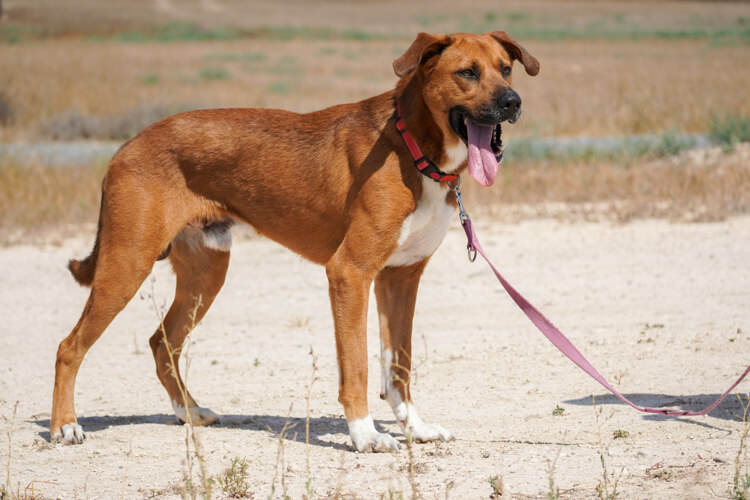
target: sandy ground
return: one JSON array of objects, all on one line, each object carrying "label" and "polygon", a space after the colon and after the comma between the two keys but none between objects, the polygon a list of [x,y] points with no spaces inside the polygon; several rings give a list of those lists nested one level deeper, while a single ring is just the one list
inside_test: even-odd
[{"label": "sandy ground", "polygon": [[[592,498],[603,481],[602,454],[609,483],[616,482],[620,498],[703,498],[729,495],[743,426],[741,404],[733,396],[708,416],[696,418],[645,416],[621,405],[546,342],[498,286],[483,263],[467,263],[462,233],[455,223],[423,278],[415,323],[415,400],[424,420],[440,423],[457,435],[454,442],[413,446],[413,485],[409,481],[410,454],[354,454],[339,404],[332,325],[324,270],[266,240],[250,237],[236,238],[228,280],[212,309],[191,337],[188,385],[200,403],[223,415],[219,425],[197,429],[209,474],[220,475],[235,456],[249,461],[248,480],[255,498],[304,497],[308,454],[315,498],[340,494],[358,498],[412,497],[412,485],[423,498],[490,498],[490,476],[503,478],[503,498],[547,497],[551,477],[565,498]],[[534,220],[513,224],[477,223],[482,244],[511,281],[551,318],[617,387],[641,404],[699,409],[713,401],[747,365],[750,340],[750,216],[719,223],[681,224],[650,220],[621,225]],[[177,498],[185,471],[185,427],[177,425],[165,393],[156,379],[147,340],[158,323],[151,292],[160,308],[168,306],[174,281],[167,264],[159,263],[139,294],[91,350],[79,373],[76,392],[79,420],[89,437],[82,447],[47,444],[56,346],[76,322],[88,292],[77,286],[64,268],[68,258],[89,253],[93,232],[53,244],[0,249],[0,417],[0,482],[5,483],[7,462],[13,487],[33,487],[46,498]],[[391,432],[398,430],[387,404],[379,400],[377,320],[371,303],[369,327],[371,412],[378,423]],[[310,446],[304,444],[305,397],[312,378],[311,346],[317,358],[318,378],[312,388]],[[15,402],[19,402],[10,447],[7,442]],[[286,421],[296,425],[282,441],[278,436]]]}]

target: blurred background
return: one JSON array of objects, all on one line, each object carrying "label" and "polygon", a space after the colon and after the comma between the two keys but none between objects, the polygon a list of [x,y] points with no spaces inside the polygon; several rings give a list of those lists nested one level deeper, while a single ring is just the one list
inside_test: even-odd
[{"label": "blurred background", "polygon": [[467,204],[474,209],[509,222],[531,217],[625,221],[643,216],[692,221],[718,220],[750,210],[750,53],[750,2],[624,1],[452,1],[154,0],[0,0],[0,244],[12,243],[38,231],[96,221],[101,180],[107,161],[121,143],[149,124],[174,112],[205,107],[273,107],[305,112],[382,93],[396,84],[390,63],[407,49],[417,32],[481,32],[504,29],[541,61],[541,73],[533,79],[517,69],[513,84],[524,100],[524,114],[516,125],[505,127],[506,159],[493,189],[468,188]]}]

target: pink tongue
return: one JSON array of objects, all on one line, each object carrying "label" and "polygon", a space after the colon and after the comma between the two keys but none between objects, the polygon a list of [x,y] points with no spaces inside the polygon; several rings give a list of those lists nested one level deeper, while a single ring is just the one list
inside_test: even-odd
[{"label": "pink tongue", "polygon": [[486,127],[478,126],[467,120],[466,124],[467,128],[468,142],[468,168],[470,175],[476,179],[479,183],[485,186],[489,186],[493,184],[498,168],[498,163],[491,149],[491,143],[493,127]]}]

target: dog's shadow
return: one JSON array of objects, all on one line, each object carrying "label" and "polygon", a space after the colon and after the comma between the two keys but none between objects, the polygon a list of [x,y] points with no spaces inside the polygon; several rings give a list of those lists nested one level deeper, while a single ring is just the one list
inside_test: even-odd
[{"label": "dog's shadow", "polygon": [[[721,395],[717,394],[705,394],[674,396],[660,394],[634,393],[623,395],[628,399],[640,406],[659,408],[670,408],[687,411],[700,411],[712,405]],[[747,396],[730,394],[716,407],[707,414],[712,417],[724,420],[741,422],[746,418],[750,418],[750,412],[746,415],[744,406],[748,404]],[[626,404],[612,394],[607,393],[563,401],[563,403],[582,406],[617,405],[625,406]],[[653,414],[644,414],[644,419],[659,421],[669,419],[673,419],[705,426],[711,426],[688,416]]]},{"label": "dog's shadow", "polygon": [[[283,436],[283,440],[304,443],[306,438],[305,433],[306,419],[282,416],[264,415],[244,415],[222,414],[217,423],[213,424],[208,428],[240,429],[255,432],[263,432],[269,436],[277,439]],[[144,425],[148,424],[179,425],[180,423],[174,415],[168,414],[153,414],[149,415],[79,417],[78,422],[89,435],[111,427]],[[310,445],[339,450],[351,450],[350,445],[342,444],[328,438],[332,435],[348,434],[348,427],[345,419],[340,417],[317,417],[309,419],[309,441]],[[30,420],[30,422],[47,429],[50,423],[49,419]],[[41,438],[49,441],[51,437],[49,431],[45,430],[38,433]],[[382,421],[381,424],[396,424],[392,421]],[[382,427],[376,421],[376,426],[382,431]]]}]

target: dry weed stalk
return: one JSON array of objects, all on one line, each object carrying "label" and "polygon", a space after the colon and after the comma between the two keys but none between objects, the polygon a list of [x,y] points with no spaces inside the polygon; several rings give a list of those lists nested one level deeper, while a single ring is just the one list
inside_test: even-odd
[{"label": "dry weed stalk", "polygon": [[547,496],[548,500],[559,500],[560,496],[560,492],[559,487],[556,486],[555,481],[555,477],[556,465],[561,453],[562,449],[559,447],[554,459],[549,463],[548,470],[548,478],[549,490]]},{"label": "dry weed stalk", "polygon": [[[404,388],[404,392],[405,403],[410,401],[410,390],[412,375],[412,369],[406,367],[398,363],[398,352],[396,352],[388,372],[391,376],[391,382],[400,382]],[[415,463],[413,445],[413,437],[409,431],[405,430],[406,445],[408,454],[408,478],[411,489],[412,496],[412,500],[416,500],[421,498],[415,476]],[[406,379],[404,380],[401,376],[397,374],[393,368],[398,369],[405,373]],[[407,358],[411,364],[411,360],[408,353],[404,350],[403,353]],[[424,359],[419,365],[420,366],[424,363]],[[427,351],[425,342],[425,351]]]},{"label": "dry weed stalk", "polygon": [[124,491],[128,476],[130,460],[132,456],[132,438],[129,442],[128,451],[126,455],[126,461],[124,469],[124,473],[123,477],[121,481],[120,490],[120,497],[119,495],[120,500],[124,499],[125,495]]},{"label": "dry weed stalk", "polygon": [[312,394],[312,389],[313,385],[318,379],[317,374],[318,370],[317,363],[317,357],[314,353],[312,346],[311,345],[309,353],[312,359],[312,373],[306,396],[306,409],[305,432],[305,444],[306,466],[306,473],[307,477],[306,482],[306,494],[308,500],[312,500],[314,491],[312,487],[312,478],[310,460],[310,405]]},{"label": "dry weed stalk", "polygon": [[[162,334],[163,340],[169,359],[168,366],[172,375],[175,380],[182,398],[185,411],[185,444],[187,473],[186,478],[186,488],[185,495],[193,499],[197,498],[197,492],[193,484],[193,457],[191,453],[191,443],[200,468],[200,478],[203,489],[203,498],[211,499],[212,487],[212,481],[207,472],[205,459],[200,442],[193,423],[187,390],[180,378],[177,367],[174,362],[174,354],[178,356],[178,364],[181,353],[181,346],[174,350],[168,339],[164,320],[165,316],[162,310],[156,304],[154,288],[154,279],[151,279],[151,296],[153,307],[160,321],[159,328]],[[202,305],[202,296],[198,295],[194,300],[194,305],[189,314],[190,324],[185,328],[191,332],[196,325],[197,311]],[[189,355],[186,351],[186,364],[185,375],[186,381],[189,368]]]},{"label": "dry weed stalk", "polygon": [[740,445],[735,458],[735,465],[732,489],[730,491],[730,498],[733,500],[748,500],[750,497],[750,473],[748,469],[748,452],[747,439],[750,432],[750,421],[748,421],[748,413],[750,409],[750,396],[746,396],[747,403],[743,403],[742,398],[738,395],[737,397],[743,409],[743,425],[742,432],[740,436]]},{"label": "dry weed stalk", "polygon": [[284,443],[288,431],[292,429],[294,426],[288,419],[294,405],[290,405],[288,416],[281,430],[278,435],[278,442],[275,465],[274,473],[271,486],[271,492],[268,498],[273,498],[276,491],[276,482],[279,477],[279,470],[281,470],[281,477],[280,481],[282,490],[282,499],[287,500],[290,498],[287,492],[287,488],[285,470],[285,454]]},{"label": "dry weed stalk", "polygon": [[35,487],[35,484],[41,482],[32,480],[21,490],[20,482],[17,485],[15,491],[12,489],[11,482],[12,446],[12,440],[14,432],[15,421],[19,401],[16,401],[10,420],[6,417],[1,417],[4,421],[9,422],[9,430],[7,431],[8,441],[8,453],[6,477],[4,485],[0,485],[0,500],[44,500]]},{"label": "dry weed stalk", "polygon": [[[14,431],[14,427],[15,419],[19,403],[17,400],[14,406],[10,421],[10,425],[7,433],[8,439],[8,451],[7,468],[5,486],[4,488],[0,489],[0,498],[4,499],[7,495],[11,495],[11,485],[10,481],[11,475],[12,449],[12,439]],[[4,421],[5,417],[3,417]]]},{"label": "dry weed stalk", "polygon": [[594,409],[598,443],[599,447],[599,454],[602,470],[602,478],[595,487],[598,497],[602,500],[614,500],[620,495],[617,490],[618,484],[624,470],[624,467],[620,469],[619,475],[610,482],[610,476],[614,476],[614,472],[610,473],[608,469],[606,458],[609,450],[605,447],[601,431],[601,423],[599,418],[602,412],[602,408],[596,406],[594,397],[592,395],[592,404]]}]

